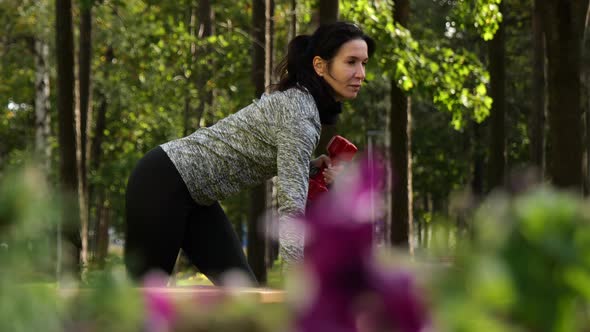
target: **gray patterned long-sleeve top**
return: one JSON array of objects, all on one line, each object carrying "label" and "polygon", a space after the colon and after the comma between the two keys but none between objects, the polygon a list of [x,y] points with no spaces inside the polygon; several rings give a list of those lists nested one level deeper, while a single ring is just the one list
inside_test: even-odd
[{"label": "gray patterned long-sleeve top", "polygon": [[288,263],[300,260],[303,255],[303,235],[295,229],[293,219],[303,215],[307,197],[309,174],[309,166],[312,154],[319,140],[321,127],[319,113],[312,95],[306,91],[294,88],[285,91],[268,94],[237,112],[219,121],[211,127],[199,129],[189,136],[175,140],[162,145],[163,149],[177,168],[194,200],[199,204],[208,205],[245,189],[256,185],[276,175],[279,210],[279,237],[282,257]]}]

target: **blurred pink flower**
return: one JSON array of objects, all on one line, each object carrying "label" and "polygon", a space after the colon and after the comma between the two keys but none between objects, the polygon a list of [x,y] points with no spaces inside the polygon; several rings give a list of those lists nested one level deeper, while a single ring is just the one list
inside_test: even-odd
[{"label": "blurred pink flower", "polygon": [[176,312],[173,301],[165,291],[166,284],[168,277],[162,274],[156,273],[152,273],[146,277],[143,283],[143,291],[146,307],[146,315],[145,328],[147,332],[165,332],[170,331],[174,323],[176,316]]},{"label": "blurred pink flower", "polygon": [[332,189],[311,203],[305,220],[306,226],[306,245],[303,266],[304,270],[315,284],[309,288],[315,290],[311,302],[297,313],[296,327],[299,332],[343,332],[395,330],[405,332],[415,332],[424,331],[429,324],[428,316],[414,285],[411,275],[397,269],[391,270],[376,264],[374,259],[373,230],[375,218],[381,215],[383,207],[381,194],[385,174],[383,164],[379,159],[371,161],[367,158],[363,158],[344,176],[339,177]]}]

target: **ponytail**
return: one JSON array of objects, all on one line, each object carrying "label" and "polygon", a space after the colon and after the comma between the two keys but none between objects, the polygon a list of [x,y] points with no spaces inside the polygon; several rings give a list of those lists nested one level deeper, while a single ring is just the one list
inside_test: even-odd
[{"label": "ponytail", "polygon": [[311,35],[298,35],[289,42],[287,55],[283,59],[277,66],[274,73],[279,77],[279,82],[274,86],[273,90],[283,91],[296,85],[298,81],[298,76],[305,72],[313,73],[312,60],[310,49]]}]

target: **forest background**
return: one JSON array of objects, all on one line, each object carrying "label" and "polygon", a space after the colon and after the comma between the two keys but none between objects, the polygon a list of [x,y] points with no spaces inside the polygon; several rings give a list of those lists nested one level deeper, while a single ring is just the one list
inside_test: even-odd
[{"label": "forest background", "polygon": [[[590,156],[590,34],[588,1],[440,0],[283,1],[273,0],[234,1],[72,0],[1,0],[0,5],[0,109],[0,176],[35,159],[52,185],[73,198],[59,232],[75,248],[69,261],[80,271],[87,266],[104,266],[111,243],[119,243],[123,233],[125,183],[134,164],[144,153],[159,144],[207,126],[247,105],[278,78],[271,71],[285,53],[287,41],[297,34],[310,33],[320,24],[338,19],[355,22],[377,41],[378,51],[368,64],[367,83],[358,99],[346,104],[342,120],[337,126],[324,128],[318,154],[334,132],[345,136],[362,150],[377,149],[383,151],[390,167],[387,210],[381,235],[383,243],[416,252],[429,246],[431,226],[446,220],[451,226],[449,235],[470,231],[469,214],[480,201],[495,190],[520,191],[528,182],[547,182],[585,196],[590,190],[589,160]],[[274,204],[271,183],[222,202],[247,246],[248,258],[260,281],[266,281],[266,270],[276,261],[276,245],[253,230],[260,227],[262,211]]]}]

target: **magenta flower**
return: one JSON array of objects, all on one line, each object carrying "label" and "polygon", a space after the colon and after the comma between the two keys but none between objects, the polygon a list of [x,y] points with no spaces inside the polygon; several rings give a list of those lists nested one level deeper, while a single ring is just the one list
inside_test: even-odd
[{"label": "magenta flower", "polygon": [[143,291],[146,307],[146,315],[145,328],[147,332],[165,332],[170,331],[174,323],[176,316],[176,312],[173,301],[167,294],[165,291],[167,276],[156,274],[152,274],[147,276],[143,284],[144,288]]},{"label": "magenta flower", "polygon": [[424,305],[421,300],[417,289],[410,274],[404,271],[386,271],[378,269],[372,269],[371,288],[375,293],[380,294],[380,298],[383,302],[383,316],[381,317],[384,325],[390,325],[400,331],[412,332],[413,331],[424,331],[430,325]]},{"label": "magenta flower", "polygon": [[297,313],[296,324],[298,332],[344,332],[392,330],[406,332],[422,332],[429,325],[426,311],[418,295],[410,275],[402,271],[387,269],[377,264],[374,259],[373,231],[374,223],[381,214],[383,205],[381,192],[384,176],[384,169],[381,162],[371,163],[364,157],[359,164],[352,168],[351,172],[340,177],[333,188],[309,206],[306,221],[306,245],[303,266],[305,271],[314,284],[311,302]]}]

